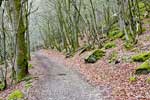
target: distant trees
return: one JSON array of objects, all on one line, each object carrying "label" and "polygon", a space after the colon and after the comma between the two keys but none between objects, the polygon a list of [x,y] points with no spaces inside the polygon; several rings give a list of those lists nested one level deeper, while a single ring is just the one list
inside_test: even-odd
[{"label": "distant trees", "polygon": [[117,1],[119,8],[117,9],[120,9],[119,14],[119,18],[121,22],[122,25],[121,25],[123,29],[123,31],[125,34],[126,41],[130,43],[134,43],[133,44],[137,42],[137,35],[138,37],[139,33],[142,33],[142,21],[140,17],[141,17],[139,6],[139,4],[138,0],[118,0],[118,3]]},{"label": "distant trees", "polygon": [[[103,0],[99,1],[95,0],[57,0],[51,1],[53,0],[48,0],[48,4],[50,4],[46,7],[50,9],[46,11],[51,11],[46,15],[42,18],[46,21],[39,27],[42,27],[40,31],[42,33],[41,35],[45,45],[48,48],[56,49],[60,51],[64,51],[71,53],[75,52],[78,48],[79,47],[85,45],[89,45],[91,47],[102,48],[106,40],[108,40],[110,35],[113,35],[118,34],[119,38],[122,35],[128,48],[129,45],[132,46],[137,43],[138,39],[138,35],[143,32],[142,25],[142,19],[143,12],[146,13],[145,10],[146,8],[148,13],[149,12],[148,8],[150,3],[146,0]],[[144,11],[141,11],[141,5],[144,5],[142,4],[146,5]]]}]

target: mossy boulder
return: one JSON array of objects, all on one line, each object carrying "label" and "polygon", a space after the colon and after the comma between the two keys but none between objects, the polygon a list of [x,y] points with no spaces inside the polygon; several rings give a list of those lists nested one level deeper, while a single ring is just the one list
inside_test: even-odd
[{"label": "mossy boulder", "polygon": [[118,30],[114,30],[114,31],[109,32],[108,36],[110,37],[108,38],[115,39],[123,37],[124,34]]},{"label": "mossy boulder", "polygon": [[139,62],[143,62],[149,59],[150,57],[150,52],[145,52],[132,56],[132,60],[135,61]]},{"label": "mossy boulder", "polygon": [[136,68],[136,74],[146,74],[150,73],[150,59],[147,60],[142,64]]},{"label": "mossy boulder", "polygon": [[5,89],[5,85],[2,83],[0,83],[0,91],[4,90]]},{"label": "mossy boulder", "polygon": [[20,100],[24,98],[24,94],[19,90],[17,90],[13,91],[8,97],[7,100]]},{"label": "mossy boulder", "polygon": [[116,46],[114,42],[109,42],[105,44],[104,47],[106,49],[115,48]]},{"label": "mossy boulder", "polygon": [[91,52],[93,53],[91,54],[85,58],[85,62],[88,63],[94,63],[98,60],[104,56],[105,56],[105,51],[104,51],[100,49],[97,50],[93,51],[95,52]]}]

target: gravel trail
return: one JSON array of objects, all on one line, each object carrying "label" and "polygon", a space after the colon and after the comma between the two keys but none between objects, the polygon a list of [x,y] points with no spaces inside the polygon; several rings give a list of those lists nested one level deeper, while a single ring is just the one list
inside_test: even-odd
[{"label": "gravel trail", "polygon": [[30,89],[29,93],[30,97],[29,100],[111,100],[113,99],[109,98],[108,93],[109,88],[104,86],[94,87],[87,83],[80,74],[75,71],[57,63],[59,61],[54,61],[49,57],[44,56],[42,53],[35,53],[35,58],[37,59],[36,64],[37,62],[39,66],[37,67],[41,67],[45,69],[45,72],[43,73],[43,77],[38,80],[34,86]]}]

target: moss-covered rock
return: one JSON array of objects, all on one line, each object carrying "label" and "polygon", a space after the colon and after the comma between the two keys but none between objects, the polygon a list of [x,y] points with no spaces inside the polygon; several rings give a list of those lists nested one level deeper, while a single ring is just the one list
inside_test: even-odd
[{"label": "moss-covered rock", "polygon": [[136,74],[146,74],[150,73],[150,59],[147,60],[142,64],[136,68]]},{"label": "moss-covered rock", "polygon": [[88,63],[94,63],[105,55],[105,51],[98,49],[99,50],[95,50],[93,53],[92,51],[92,54],[85,58],[85,62]]},{"label": "moss-covered rock", "polygon": [[145,52],[132,56],[132,60],[134,61],[143,62],[149,59],[150,57],[150,52]]},{"label": "moss-covered rock", "polygon": [[0,91],[1,91],[5,89],[5,84],[4,86],[3,81],[0,85]]},{"label": "moss-covered rock", "polygon": [[17,90],[13,91],[8,97],[7,100],[20,100],[24,98],[24,94],[19,90]]},{"label": "moss-covered rock", "polygon": [[109,42],[105,44],[104,47],[106,49],[115,48],[116,46],[114,42]]},{"label": "moss-covered rock", "polygon": [[114,30],[114,31],[109,32],[108,36],[110,37],[108,38],[115,39],[123,37],[124,34],[118,30]]}]

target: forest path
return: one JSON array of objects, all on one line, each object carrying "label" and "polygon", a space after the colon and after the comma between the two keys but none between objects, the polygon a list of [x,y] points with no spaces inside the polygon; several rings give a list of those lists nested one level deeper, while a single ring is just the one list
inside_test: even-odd
[{"label": "forest path", "polygon": [[41,53],[36,52],[34,56],[37,60],[36,59],[36,64],[37,62],[39,66],[38,67],[44,68],[45,70],[44,74],[43,72],[43,77],[38,80],[35,84],[30,90],[29,92],[30,96],[29,100],[110,100],[108,96],[104,94],[108,91],[107,90],[105,87],[94,87],[89,84],[82,78],[80,74],[77,73],[77,72],[57,63],[59,61],[54,61],[49,57],[45,56]]}]

